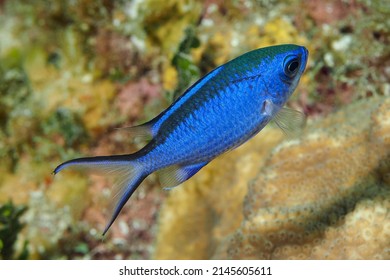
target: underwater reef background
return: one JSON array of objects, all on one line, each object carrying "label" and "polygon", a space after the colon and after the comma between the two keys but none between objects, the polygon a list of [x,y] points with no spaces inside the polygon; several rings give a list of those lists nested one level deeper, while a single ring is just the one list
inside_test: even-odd
[{"label": "underwater reef background", "polygon": [[[0,259],[332,259],[390,259],[390,3],[378,0],[280,1],[275,0],[209,1],[178,0],[116,1],[101,0],[53,1],[0,0],[0,188]],[[216,159],[189,181],[170,191],[162,190],[156,177],[151,176],[139,188],[104,239],[101,234],[107,218],[112,181],[108,178],[72,171],[54,176],[50,173],[60,162],[80,156],[132,153],[145,144],[129,138],[126,131],[117,128],[144,123],[163,110],[192,83],[219,65],[249,50],[281,43],[292,43],[306,46],[310,53],[307,69],[288,105],[305,113],[308,118],[307,127],[291,140],[271,125],[243,146]]]}]

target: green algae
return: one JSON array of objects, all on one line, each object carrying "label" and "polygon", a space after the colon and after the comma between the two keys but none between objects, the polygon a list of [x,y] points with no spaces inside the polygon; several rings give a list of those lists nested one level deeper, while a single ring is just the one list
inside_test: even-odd
[{"label": "green algae", "polygon": [[173,93],[173,99],[178,98],[188,87],[199,79],[200,74],[200,70],[195,64],[190,54],[191,53],[191,49],[199,47],[200,42],[196,35],[195,30],[193,26],[189,26],[185,31],[186,35],[184,39],[180,44],[177,51],[172,60],[172,66],[174,66],[178,74],[178,83],[176,88]]},{"label": "green algae", "polygon": [[15,205],[10,201],[0,206],[0,259],[6,260],[9,259],[27,259],[29,254],[27,246],[27,241],[25,241],[22,250],[16,256],[15,251],[15,245],[18,238],[19,234],[25,225],[24,223],[20,221],[21,216],[27,211],[27,207],[22,205]]}]

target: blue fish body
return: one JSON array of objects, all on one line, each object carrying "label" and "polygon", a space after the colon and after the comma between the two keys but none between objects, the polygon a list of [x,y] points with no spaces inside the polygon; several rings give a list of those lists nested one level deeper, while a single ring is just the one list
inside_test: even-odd
[{"label": "blue fish body", "polygon": [[104,235],[116,218],[124,205],[142,181],[150,174],[157,171],[161,176],[162,184],[167,187],[173,187],[189,179],[214,158],[223,153],[239,146],[255,135],[269,123],[272,119],[276,119],[277,124],[283,129],[288,129],[288,120],[282,118],[294,118],[293,114],[284,114],[283,106],[294,91],[305,68],[308,56],[306,48],[294,45],[280,45],[254,50],[242,55],[215,69],[193,85],[178,99],[168,108],[154,119],[142,125],[130,128],[134,136],[143,135],[149,135],[153,138],[145,147],[133,154],[125,155],[90,157],[71,160],[61,164],[54,170],[55,174],[67,167],[74,166],[90,169],[99,169],[109,173],[115,173],[120,179],[118,200],[111,219],[104,230]]}]

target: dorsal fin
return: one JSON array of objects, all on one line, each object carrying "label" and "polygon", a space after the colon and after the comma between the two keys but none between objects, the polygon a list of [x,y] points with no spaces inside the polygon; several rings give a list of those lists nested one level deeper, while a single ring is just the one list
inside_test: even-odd
[{"label": "dorsal fin", "polygon": [[145,123],[138,125],[134,126],[120,127],[115,129],[121,130],[125,130],[130,133],[131,136],[135,138],[135,137],[139,137],[144,139],[147,138],[154,138],[158,132],[159,128],[157,124],[164,113],[164,112],[161,113],[151,120]]},{"label": "dorsal fin", "polygon": [[146,123],[144,124],[135,126],[131,126],[116,128],[118,130],[125,130],[129,133],[131,137],[136,138],[140,138],[144,139],[151,138],[154,136],[152,130],[152,125],[148,123]]}]

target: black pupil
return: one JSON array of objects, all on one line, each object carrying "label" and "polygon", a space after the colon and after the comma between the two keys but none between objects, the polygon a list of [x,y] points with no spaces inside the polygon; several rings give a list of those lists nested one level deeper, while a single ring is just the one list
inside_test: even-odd
[{"label": "black pupil", "polygon": [[292,73],[296,71],[299,65],[298,61],[295,60],[291,62],[288,66],[289,73],[290,72]]}]

